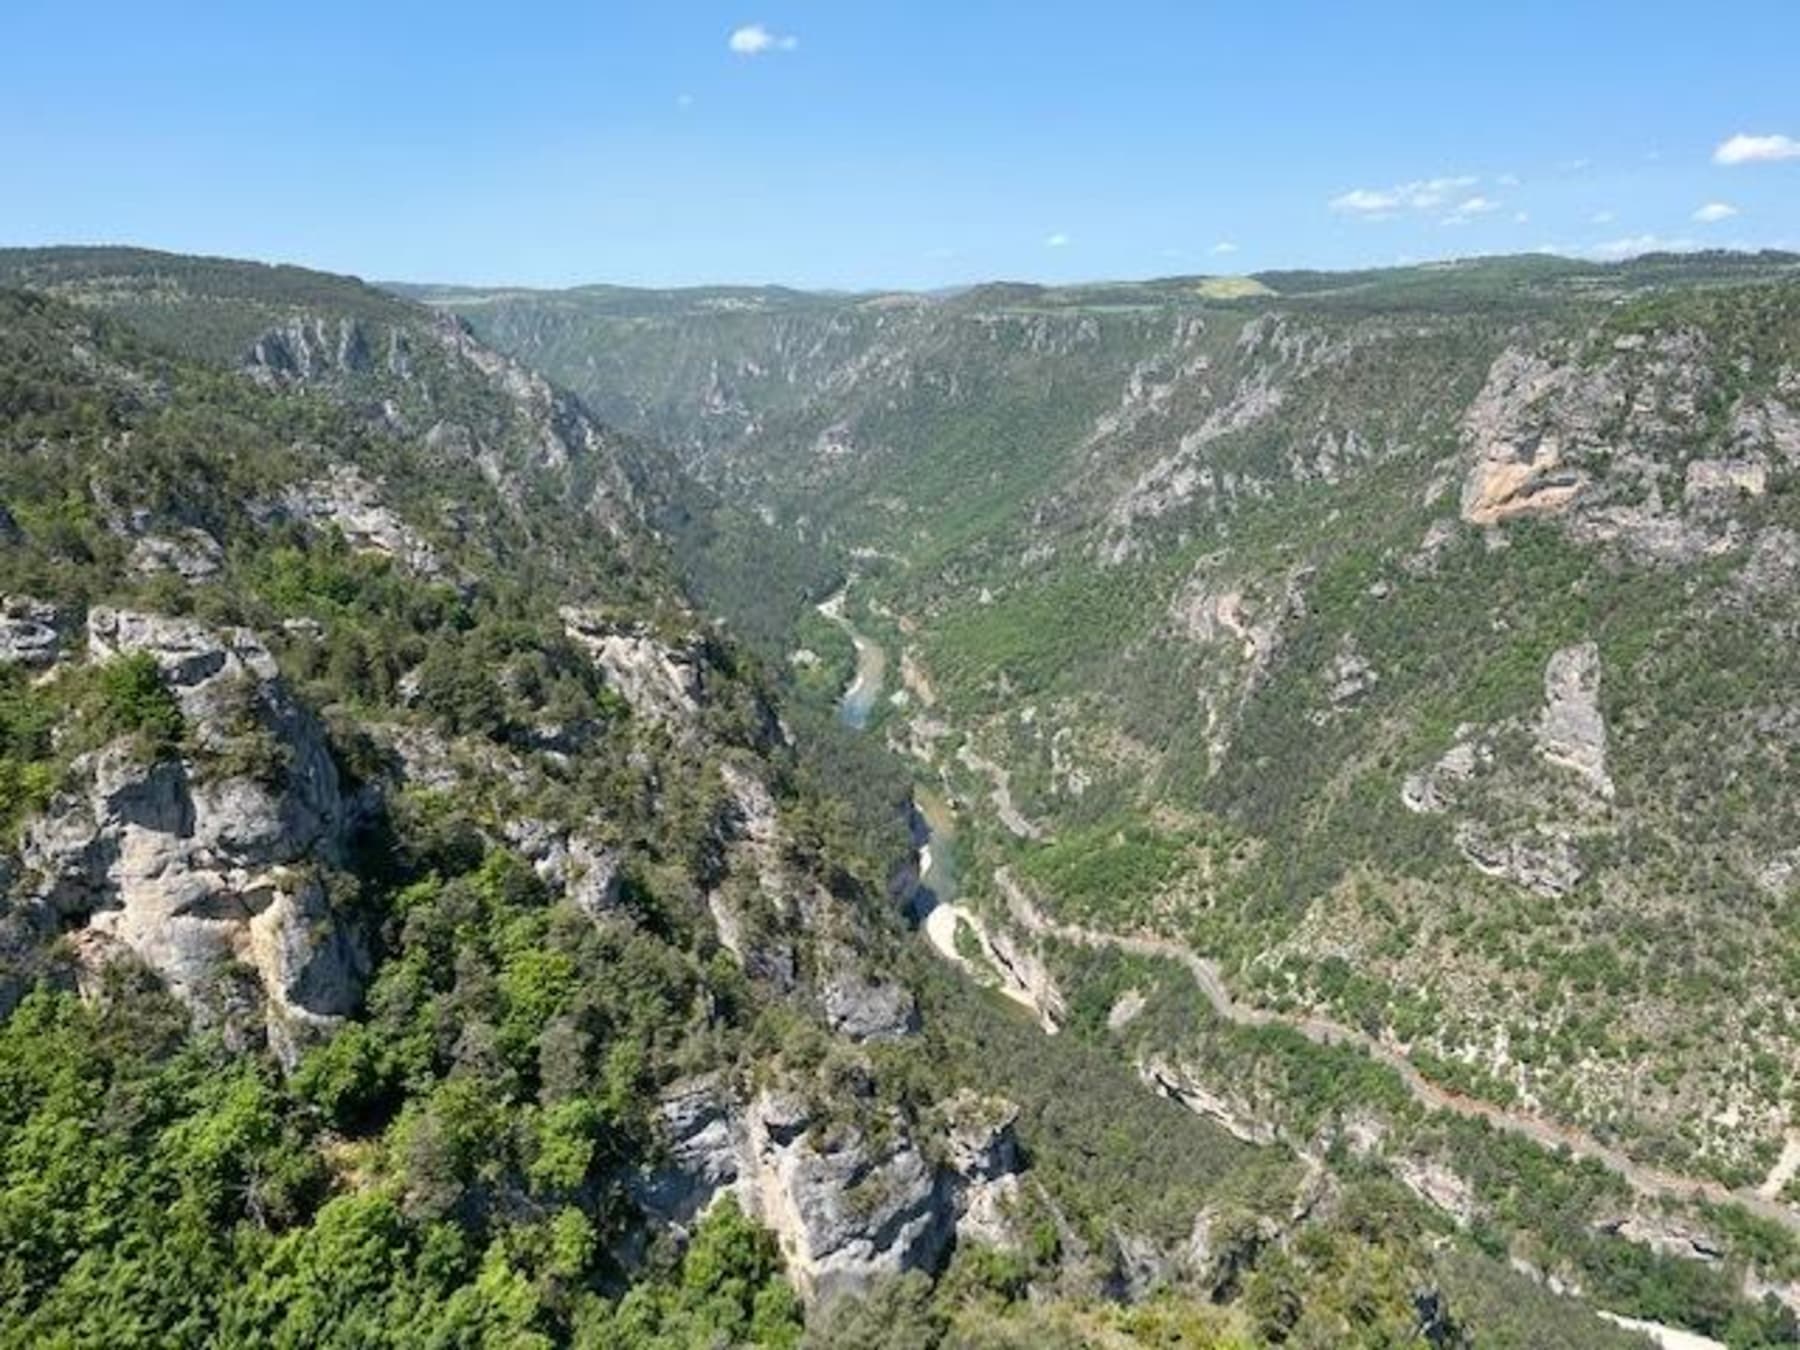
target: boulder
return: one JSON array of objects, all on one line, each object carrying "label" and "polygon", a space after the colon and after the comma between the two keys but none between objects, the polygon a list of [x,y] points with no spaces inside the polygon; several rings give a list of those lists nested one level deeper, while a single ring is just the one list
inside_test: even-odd
[{"label": "boulder", "polygon": [[27,596],[10,595],[0,598],[0,664],[14,664],[30,667],[43,667],[54,663],[64,651],[65,635],[59,612],[54,604]]}]

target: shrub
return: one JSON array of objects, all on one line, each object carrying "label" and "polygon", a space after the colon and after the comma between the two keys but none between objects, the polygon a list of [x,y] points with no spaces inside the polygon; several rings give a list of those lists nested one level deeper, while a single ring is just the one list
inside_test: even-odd
[{"label": "shrub", "polygon": [[184,728],[180,707],[167,687],[153,658],[141,651],[115,659],[100,669],[97,679],[102,723],[110,734],[135,734],[153,758],[172,753],[181,740]]}]

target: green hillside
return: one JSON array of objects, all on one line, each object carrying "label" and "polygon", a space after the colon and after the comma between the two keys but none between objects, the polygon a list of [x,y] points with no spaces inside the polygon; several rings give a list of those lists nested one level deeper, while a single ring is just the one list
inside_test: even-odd
[{"label": "green hillside", "polygon": [[[1016,899],[1101,939],[1156,939],[1215,962],[1233,999],[1275,1026],[1322,1021],[1398,1055],[1429,1085],[1524,1121],[1546,1121],[1644,1179],[1669,1176],[1794,1227],[1789,1151],[1800,1053],[1794,1020],[1794,710],[1786,672],[1800,555],[1792,487],[1800,464],[1800,276],[1793,255],[1659,254],[1612,266],[1529,256],[1351,274],[1259,273],[1266,295],[1211,300],[1191,278],[1099,288],[988,288],[940,297],[843,297],[728,311],[569,292],[485,300],[423,292],[623,424],[670,445],[712,490],[744,501],[852,574],[849,614],[910,676],[885,704],[874,731],[958,802],[965,900],[993,929],[1030,937]],[[1481,1180],[1490,1145],[1414,1135],[1387,1082],[1342,1061],[1196,1015],[1191,984],[1171,969],[1113,1052],[1170,1068],[1213,1110],[1304,1142],[1369,1128],[1436,1150],[1449,1176],[1435,1202],[1473,1225],[1526,1223],[1514,1181]],[[1150,994],[1142,981],[1039,937],[1062,1002],[1073,1008]],[[1585,1265],[1570,1219],[1539,1218],[1562,1258]],[[1733,1224],[1718,1213],[1675,1224],[1708,1246]]]}]

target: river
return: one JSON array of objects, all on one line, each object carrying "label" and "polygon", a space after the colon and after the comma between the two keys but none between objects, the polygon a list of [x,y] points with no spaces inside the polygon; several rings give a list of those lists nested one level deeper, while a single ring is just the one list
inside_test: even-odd
[{"label": "river", "polygon": [[851,682],[840,699],[838,707],[840,720],[855,731],[865,729],[885,682],[887,655],[882,645],[867,638],[857,631],[844,612],[847,595],[847,586],[817,606],[818,612],[839,625],[851,639],[855,653],[855,671]]},{"label": "river", "polygon": [[[942,795],[925,787],[915,791],[910,823],[919,869],[919,886],[910,907],[915,918],[925,920],[933,909],[951,909],[957,894],[954,860],[954,817],[949,803]],[[885,682],[887,657],[884,647],[860,634],[845,613],[847,586],[817,606],[818,612],[841,627],[853,643],[856,655],[855,674],[838,701],[838,717],[843,724],[857,731],[864,730]]]}]

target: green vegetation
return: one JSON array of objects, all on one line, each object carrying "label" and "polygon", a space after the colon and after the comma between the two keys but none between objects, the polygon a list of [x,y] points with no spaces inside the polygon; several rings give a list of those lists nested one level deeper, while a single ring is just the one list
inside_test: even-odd
[{"label": "green vegetation", "polygon": [[168,754],[182,737],[183,723],[179,706],[165,685],[154,658],[145,653],[133,653],[100,668],[97,674],[99,701],[105,732],[112,734],[135,734],[152,755]]},{"label": "green vegetation", "polygon": [[1173,888],[1192,864],[1187,842],[1130,817],[1123,817],[1063,833],[1048,847],[1026,854],[1023,871],[1038,890],[1057,897],[1059,909],[1073,917],[1105,917],[1135,925],[1148,916],[1131,914],[1129,906],[1135,896],[1147,901]]},{"label": "green vegetation", "polygon": [[[1732,1206],[1673,1208],[1720,1246],[1716,1264],[1665,1256],[1607,1230],[1633,1200],[1614,1174],[1417,1105],[1390,1068],[1283,1028],[1222,1025],[1175,964],[1045,943],[1068,1014],[1053,1038],[999,994],[934,965],[898,923],[915,775],[957,799],[964,898],[1002,922],[991,874],[1004,863],[1064,919],[1179,938],[1217,959],[1238,996],[1286,1013],[1319,1013],[1403,1044],[1435,1082],[1581,1122],[1652,1162],[1755,1184],[1795,1081],[1796,919],[1776,866],[1799,833],[1786,643],[1800,622],[1782,540],[1800,527],[1785,461],[1768,454],[1766,492],[1676,516],[1688,463],[1736,451],[1746,400],[1780,397],[1799,350],[1791,258],[1647,260],[1615,270],[1544,258],[1338,277],[987,288],[927,302],[755,291],[438,294],[482,332],[569,380],[632,435],[612,433],[547,386],[522,397],[466,359],[467,334],[345,277],[117,250],[0,251],[0,345],[0,554],[8,595],[50,601],[66,655],[43,674],[0,667],[0,824],[13,840],[116,744],[193,790],[235,779],[283,790],[291,767],[276,722],[317,715],[357,822],[343,846],[297,863],[369,956],[356,1010],[285,1069],[237,1021],[194,1018],[131,959],[102,961],[73,884],[63,912],[37,911],[22,869],[0,921],[0,1341],[39,1344],[848,1346],[1623,1345],[1628,1338],[1508,1266],[1515,1259],[1579,1286],[1597,1306],[1695,1328],[1739,1348],[1794,1339],[1792,1316],[1741,1297],[1745,1275],[1790,1280],[1800,1263],[1789,1231]],[[936,1112],[963,1087],[1015,1102],[1022,1171],[1004,1248],[961,1241],[943,1271],[891,1280],[825,1311],[800,1306],[773,1238],[724,1199],[682,1241],[646,1222],[633,1183],[668,1163],[657,1104],[670,1086],[704,1073],[738,1093],[798,1083],[821,1141],[910,1129],[937,1163]],[[1544,519],[1422,543],[1454,513],[1468,454],[1459,419],[1505,349],[1560,350],[1588,373],[1666,359],[1618,408],[1692,394],[1656,436],[1606,421],[1572,459],[1601,492],[1653,458],[1669,525],[1727,541],[1669,562]],[[107,604],[254,634],[281,678],[220,690],[195,726],[151,657],[87,660],[81,620]],[[1590,638],[1600,650],[1611,798],[1596,799],[1534,746],[1550,654]],[[814,605],[849,578],[855,622],[934,689],[853,734],[834,715],[855,654]],[[565,629],[564,605],[687,663],[692,716],[657,711]],[[904,984],[920,1001],[918,1034],[859,1045],[826,1030],[820,989],[857,972]],[[1466,830],[1532,843],[1567,827],[1582,875],[1553,895],[1471,868]],[[1140,1079],[1151,1060],[1175,1065],[1324,1164],[1241,1142]],[[293,505],[348,464],[433,561]],[[617,885],[582,898],[535,833],[605,851]],[[1401,790],[1458,745],[1474,758],[1441,811],[1410,809]],[[1406,1162],[1440,1167],[1468,1192],[1466,1228],[1407,1186]],[[189,577],[145,547],[195,530],[218,546]],[[743,773],[767,787],[777,823],[765,839],[730,785]],[[996,822],[994,760],[1038,840]],[[1711,1125],[1720,1093],[1753,1106],[1737,1134]],[[935,745],[910,766],[885,743]]]},{"label": "green vegetation", "polygon": [[[1221,299],[1196,278],[1071,288],[996,286],[917,303],[750,293],[724,313],[699,293],[432,294],[498,344],[540,365],[640,432],[670,442],[714,487],[766,505],[785,542],[861,568],[854,594],[930,679],[949,730],[925,775],[948,773],[978,810],[992,787],[955,758],[961,744],[1003,767],[1020,814],[1049,830],[1046,848],[972,830],[970,874],[1009,861],[1063,914],[1105,928],[1156,927],[1219,959],[1232,985],[1282,1010],[1318,1012],[1405,1041],[1444,1082],[1505,1104],[1522,1094],[1658,1164],[1753,1186],[1773,1158],[1800,1069],[1789,884],[1772,884],[1800,828],[1792,796],[1785,637],[1800,620],[1787,542],[1799,526],[1787,427],[1800,348],[1800,272],[1792,255],[1691,254],[1604,265],[1533,256],[1343,274],[1269,273],[1253,279],[1274,294]],[[1491,532],[1459,523],[1478,446],[1464,419],[1482,391],[1506,405],[1508,361],[1554,371],[1490,427],[1504,443],[1557,445],[1583,494],[1565,514],[1522,513]],[[1534,748],[1550,655],[1587,640],[1598,646],[1612,797],[1600,808]],[[1476,868],[1469,855],[1564,839],[1577,877],[1555,898]],[[1464,741],[1484,758],[1439,810],[1409,810],[1404,787]],[[1695,460],[1755,465],[1763,486],[1716,500],[1683,488]],[[711,370],[736,370],[725,414],[698,397]],[[1712,1125],[1748,1084],[1758,1107],[1739,1128]],[[1175,866],[1141,846],[1199,830]],[[1497,1043],[1512,1062],[1482,1068]]]}]

